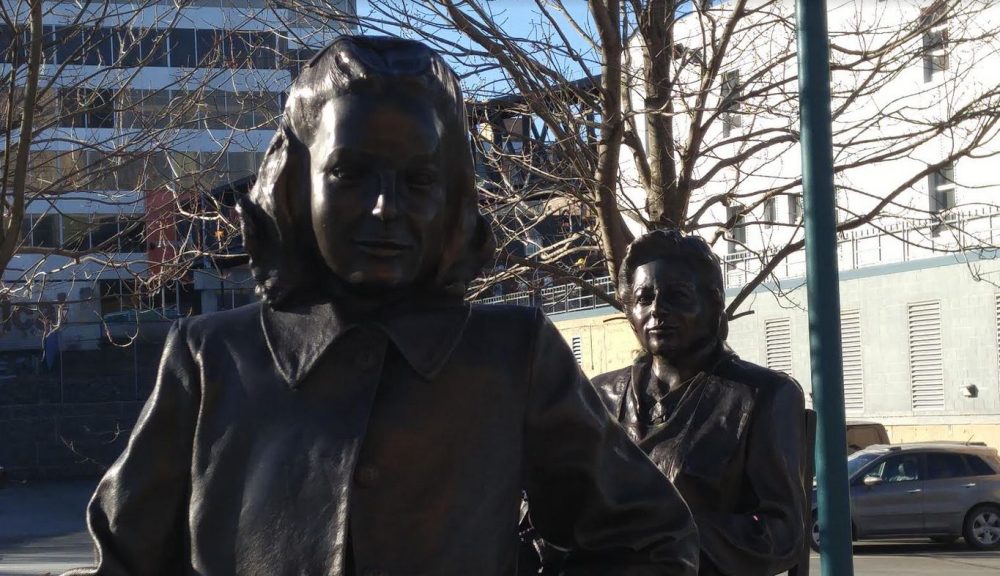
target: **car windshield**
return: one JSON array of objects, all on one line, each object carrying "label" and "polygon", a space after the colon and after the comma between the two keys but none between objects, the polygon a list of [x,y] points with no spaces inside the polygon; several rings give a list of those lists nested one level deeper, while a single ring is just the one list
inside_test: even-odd
[{"label": "car windshield", "polygon": [[852,477],[862,468],[867,464],[878,458],[881,454],[880,453],[866,452],[857,452],[849,456],[847,463],[848,473],[848,478]]}]

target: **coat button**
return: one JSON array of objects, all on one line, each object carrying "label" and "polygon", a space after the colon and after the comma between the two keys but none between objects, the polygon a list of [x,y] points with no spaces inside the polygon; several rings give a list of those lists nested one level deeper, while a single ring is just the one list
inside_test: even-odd
[{"label": "coat button", "polygon": [[356,365],[363,370],[369,370],[375,367],[377,363],[377,358],[374,352],[370,350],[363,350],[356,358]]},{"label": "coat button", "polygon": [[358,484],[365,487],[370,487],[376,484],[380,476],[379,471],[376,467],[369,465],[361,465],[356,470],[355,475],[355,479]]}]

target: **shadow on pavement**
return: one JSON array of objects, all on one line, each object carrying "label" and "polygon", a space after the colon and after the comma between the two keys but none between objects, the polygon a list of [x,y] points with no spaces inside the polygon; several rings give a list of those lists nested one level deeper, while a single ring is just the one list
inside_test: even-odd
[{"label": "shadow on pavement", "polygon": [[68,480],[70,481],[18,482],[8,482],[0,488],[0,543],[7,545],[27,540],[75,533],[86,530],[85,512],[87,504],[98,480]]},{"label": "shadow on pavement", "polygon": [[0,573],[4,576],[42,576],[48,574],[60,574],[69,569],[94,564],[94,550],[86,531],[85,508],[96,486],[97,480],[75,480],[77,481],[9,482],[0,487]]},{"label": "shadow on pavement", "polygon": [[949,557],[975,557],[1000,559],[1000,550],[985,551],[975,550],[967,546],[961,538],[951,544],[943,544],[931,542],[926,539],[914,539],[912,540],[868,541],[854,544],[853,550],[856,557],[882,555],[924,555],[931,554],[938,558]]}]

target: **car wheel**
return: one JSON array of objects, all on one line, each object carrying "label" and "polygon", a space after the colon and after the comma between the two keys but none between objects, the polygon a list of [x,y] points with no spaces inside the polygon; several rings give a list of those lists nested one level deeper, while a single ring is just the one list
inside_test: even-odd
[{"label": "car wheel", "polygon": [[813,515],[812,519],[810,535],[809,536],[809,545],[812,550],[816,552],[820,552],[820,542],[819,523],[817,515]]},{"label": "car wheel", "polygon": [[967,544],[974,549],[985,550],[1000,547],[1000,508],[994,505],[987,504],[974,507],[966,516],[963,528],[963,534]]},{"label": "car wheel", "polygon": [[935,543],[942,544],[950,544],[954,543],[958,538],[954,536],[936,536],[934,537],[930,537],[930,540]]}]

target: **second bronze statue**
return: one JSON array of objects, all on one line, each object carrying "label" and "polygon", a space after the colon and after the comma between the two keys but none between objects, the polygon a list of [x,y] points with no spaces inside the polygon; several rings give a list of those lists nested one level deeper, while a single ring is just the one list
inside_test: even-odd
[{"label": "second bronze statue", "polygon": [[[728,332],[721,264],[704,240],[672,229],[653,231],[633,241],[624,259],[618,283],[618,295],[642,350],[632,365],[595,377],[593,381],[613,416],[679,490],[693,513],[700,533],[700,576],[770,576],[790,569],[803,559],[805,491],[804,486],[804,397],[800,386],[788,376],[741,360],[725,343]],[[538,541],[546,573],[557,574],[561,568],[562,553]]]}]

